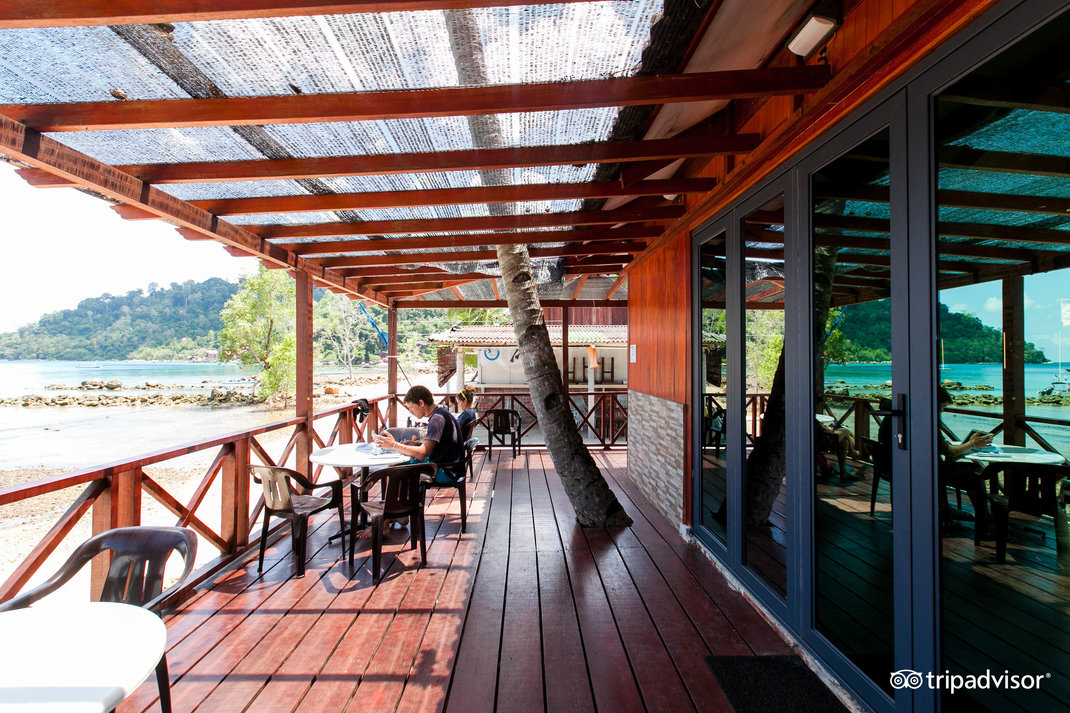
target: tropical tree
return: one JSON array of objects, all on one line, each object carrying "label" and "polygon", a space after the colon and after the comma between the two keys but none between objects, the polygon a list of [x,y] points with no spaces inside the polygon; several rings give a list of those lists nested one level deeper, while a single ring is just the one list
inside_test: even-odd
[{"label": "tropical tree", "polygon": [[349,377],[353,377],[353,365],[366,354],[365,342],[378,338],[360,309],[360,303],[345,296],[326,292],[315,305],[314,318],[318,340],[338,363],[347,367]]},{"label": "tropical tree", "polygon": [[244,366],[260,367],[262,371],[258,376],[259,389],[265,394],[293,392],[296,386],[295,283],[285,271],[268,270],[261,266],[256,275],[245,279],[236,293],[226,304],[220,314],[224,326],[220,334],[220,359],[227,361],[236,361]]},{"label": "tropical tree", "polygon": [[[632,522],[613,494],[583,442],[575,423],[547,331],[527,247],[523,245],[497,245],[497,255],[524,370],[535,412],[543,430],[548,450],[580,525],[585,527],[628,526]],[[484,85],[489,83],[478,27],[470,10],[448,10],[446,14],[446,22],[457,71],[463,85]],[[496,148],[504,146],[497,116],[468,116],[474,143],[481,148]],[[508,182],[508,174],[500,170],[480,170],[484,185],[501,185]],[[506,204],[495,204],[491,209],[500,212],[512,209]]]}]

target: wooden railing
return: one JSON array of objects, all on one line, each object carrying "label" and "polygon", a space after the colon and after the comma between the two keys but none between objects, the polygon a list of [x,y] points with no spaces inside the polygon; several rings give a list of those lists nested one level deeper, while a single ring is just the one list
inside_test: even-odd
[{"label": "wooden railing", "polygon": [[[252,497],[248,465],[295,465],[298,440],[309,436],[315,447],[370,440],[373,434],[390,423],[391,407],[401,399],[387,396],[369,400],[371,411],[363,421],[355,413],[355,402],[314,414],[311,431],[306,437],[304,419],[291,418],[247,430],[171,448],[128,459],[0,489],[0,506],[9,505],[84,485],[78,497],[0,587],[0,603],[17,595],[87,513],[91,513],[93,534],[116,527],[142,524],[144,492],[176,516],[176,525],[192,528],[219,552],[219,557],[198,570],[198,574],[187,585],[187,590],[260,543],[253,528],[263,510],[263,495]],[[625,442],[627,430],[626,392],[573,392],[593,406],[586,413],[572,400],[579,425],[586,426],[604,448]],[[182,502],[144,469],[192,454],[214,451],[214,458],[187,502]],[[483,394],[479,404],[480,412],[490,408],[515,408],[523,414],[526,434],[538,423],[527,392]],[[207,517],[202,511],[212,489],[219,489],[221,508],[217,529],[206,523]],[[280,455],[273,457],[261,443],[265,435],[290,430]],[[109,563],[101,557],[92,563],[91,592],[99,592]],[[330,433],[324,439],[316,429],[318,423],[332,423]],[[323,466],[314,466],[311,479],[318,482]],[[283,520],[272,532],[286,526]]]},{"label": "wooden railing", "polygon": [[[220,558],[201,570],[215,571],[260,541],[249,537],[263,509],[263,496],[252,501],[248,465],[257,462],[266,465],[287,465],[294,457],[298,439],[305,435],[305,420],[292,418],[240,432],[167,449],[129,459],[0,489],[0,507],[72,488],[86,486],[52,528],[0,586],[0,602],[15,596],[87,513],[91,512],[93,534],[112,528],[142,523],[142,493],[146,493],[178,517],[176,525],[189,527],[220,552]],[[389,396],[370,401],[371,411],[363,422],[354,415],[355,404],[348,404],[315,414],[310,439],[319,446],[366,440],[388,420]],[[215,448],[215,457],[188,501],[184,504],[145,471],[146,467]],[[206,523],[199,512],[213,487],[221,490],[218,532]],[[259,441],[266,434],[290,429],[290,435],[281,453],[273,458]],[[92,592],[98,592],[108,563],[99,557],[92,564]],[[316,430],[316,423],[333,419],[333,426],[325,441]],[[311,475],[315,482],[323,467],[316,467]]]},{"label": "wooden railing", "polygon": [[[570,391],[570,407],[577,425],[581,430],[585,428],[590,439],[604,448],[625,444],[627,440],[628,417],[627,402],[627,390],[604,390],[587,392]],[[521,437],[529,436],[538,424],[538,418],[531,405],[531,397],[529,391],[507,392],[494,392],[478,393],[478,411],[480,415],[476,429],[487,427],[485,413],[492,409],[515,409],[521,416]]]}]

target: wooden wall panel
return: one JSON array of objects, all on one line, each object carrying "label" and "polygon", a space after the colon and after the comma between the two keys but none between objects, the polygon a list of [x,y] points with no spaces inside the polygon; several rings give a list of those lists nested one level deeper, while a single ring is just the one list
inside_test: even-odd
[{"label": "wooden wall panel", "polygon": [[629,388],[681,403],[688,402],[688,362],[690,331],[690,300],[689,237],[684,235],[659,248],[629,273],[629,342],[636,345],[636,363],[629,365]]}]

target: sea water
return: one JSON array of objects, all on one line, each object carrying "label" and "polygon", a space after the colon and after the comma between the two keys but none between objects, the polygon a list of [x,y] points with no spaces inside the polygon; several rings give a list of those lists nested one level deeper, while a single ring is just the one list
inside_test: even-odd
[{"label": "sea water", "polygon": [[[76,469],[96,466],[244,430],[290,417],[292,413],[270,411],[258,406],[188,406],[0,407],[0,470],[27,468]],[[125,388],[115,391],[75,393],[130,393],[131,389],[148,381],[162,384],[159,392],[205,393],[214,387],[249,387],[255,372],[232,364],[206,363],[168,363],[121,361],[0,361],[0,397],[14,397],[30,394],[49,396],[64,392],[44,389],[52,384],[76,387],[86,380],[120,381]],[[344,373],[339,367],[317,368],[316,373]]]},{"label": "sea water", "polygon": [[[1002,364],[950,364],[939,370],[939,382],[957,382],[966,387],[989,386],[993,388],[984,390],[950,388],[953,394],[1002,396]],[[825,368],[825,386],[847,385],[852,395],[877,391],[891,379],[891,363],[832,365]],[[1031,424],[1043,438],[1062,453],[1070,456],[1070,407],[1041,404],[1026,405],[1027,416],[1068,421],[1066,426],[1051,424]],[[958,435],[963,436],[973,429],[988,431],[995,427],[1002,419],[1002,406],[974,404],[963,408],[975,411],[991,413],[994,417],[985,417],[946,413],[941,420]],[[1024,368],[1024,388],[1026,397],[1036,397],[1038,393],[1051,387],[1060,375],[1070,377],[1067,366],[1052,364],[1026,364]],[[1055,391],[1060,392],[1068,387],[1059,384]],[[1036,445],[1031,439],[1027,438],[1028,445]]]}]

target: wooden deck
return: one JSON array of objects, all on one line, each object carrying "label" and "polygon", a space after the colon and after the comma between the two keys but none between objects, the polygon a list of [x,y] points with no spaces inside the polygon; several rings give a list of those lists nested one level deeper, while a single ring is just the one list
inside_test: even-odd
[{"label": "wooden deck", "polygon": [[[418,569],[419,557],[393,532],[384,555],[385,576],[379,586],[372,586],[367,545],[359,550],[354,577],[337,544],[325,544],[338,522],[324,515],[315,521],[306,578],[294,579],[288,536],[270,548],[263,575],[257,576],[255,555],[217,579],[167,620],[173,703],[176,711],[481,711],[732,711],[704,660],[707,655],[785,654],[790,650],[770,626],[634,489],[624,476],[626,452],[599,452],[594,455],[636,524],[614,532],[580,530],[546,452],[530,449],[514,460],[503,449],[476,455],[477,482],[469,513],[468,534],[459,534],[458,503],[452,490],[439,491],[428,507],[428,564]],[[119,707],[120,713],[159,709],[152,679]]]}]

